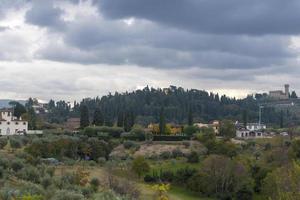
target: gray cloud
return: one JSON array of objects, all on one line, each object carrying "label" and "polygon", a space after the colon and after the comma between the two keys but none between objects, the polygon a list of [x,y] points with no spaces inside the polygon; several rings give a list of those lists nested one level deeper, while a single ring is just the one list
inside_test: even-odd
[{"label": "gray cloud", "polygon": [[192,33],[188,31],[169,28],[167,29],[156,24],[141,20],[137,20],[131,27],[120,21],[106,21],[99,17],[96,23],[90,18],[69,22],[65,31],[62,36],[64,43],[56,44],[52,43],[39,51],[39,57],[42,58],[64,62],[76,62],[86,64],[104,63],[109,64],[129,64],[138,65],[143,67],[166,68],[184,68],[189,67],[218,68],[222,69],[227,68],[260,68],[269,67],[275,65],[283,65],[287,62],[294,60],[297,55],[296,52],[289,48],[290,42],[290,38],[285,36],[265,36],[223,35]]},{"label": "gray cloud", "polygon": [[54,2],[55,1],[49,0],[41,0],[43,1],[37,0],[33,0],[31,3],[32,8],[31,6],[30,10],[26,13],[25,19],[26,17],[26,22],[35,25],[43,27],[49,27],[59,29],[63,28],[65,24],[63,20],[61,18],[64,12],[64,11],[59,8],[55,7]]},{"label": "gray cloud", "polygon": [[[4,15],[11,17],[7,12],[18,12],[4,9],[0,6],[0,16],[3,12],[4,26],[9,25],[9,30],[5,26],[0,33],[1,38],[0,45],[0,68],[7,76],[0,82],[4,85],[14,80],[0,91],[0,96],[17,96],[19,92],[23,97],[34,96],[41,98],[62,98],[67,99],[98,95],[117,90],[122,91],[148,85],[156,87],[165,87],[169,85],[179,85],[184,87],[226,91],[231,91],[230,95],[245,94],[252,88],[260,90],[264,88],[281,87],[282,82],[288,82],[292,85],[299,85],[298,79],[300,72],[298,68],[299,49],[290,47],[294,45],[291,36],[299,31],[298,21],[292,19],[300,19],[295,9],[299,8],[297,1],[281,2],[277,0],[255,1],[237,0],[220,1],[214,0],[188,0],[184,1],[174,0],[102,0],[90,5],[88,1],[70,0],[66,1],[52,0],[37,0],[24,4],[22,10],[15,19],[9,19]],[[126,22],[132,16],[131,23]],[[2,70],[1,66],[7,67]]]},{"label": "gray cloud", "polygon": [[186,29],[198,32],[203,32],[217,34],[243,34],[250,35],[273,34],[300,34],[300,12],[300,2],[297,0],[284,1],[280,0],[255,0],[251,1],[243,0],[228,0],[224,1],[214,0],[163,0],[104,0],[98,1],[94,0],[95,4],[97,4],[102,13],[107,17],[115,19],[133,17],[145,19],[182,29]]}]

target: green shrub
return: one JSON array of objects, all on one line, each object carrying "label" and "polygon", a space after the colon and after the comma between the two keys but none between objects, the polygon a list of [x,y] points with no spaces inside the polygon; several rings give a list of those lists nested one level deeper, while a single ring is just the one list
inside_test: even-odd
[{"label": "green shrub", "polygon": [[174,149],[172,152],[172,156],[173,158],[182,157],[184,156],[184,153],[178,148]]},{"label": "green shrub", "polygon": [[23,168],[24,166],[23,162],[19,159],[15,160],[13,160],[11,164],[11,168],[12,168],[14,172],[17,172]]},{"label": "green shrub", "polygon": [[63,190],[56,192],[56,194],[50,199],[53,200],[84,200],[84,196],[80,193],[72,191]]},{"label": "green shrub", "polygon": [[198,163],[199,161],[199,156],[197,152],[194,151],[192,152],[188,155],[188,162],[191,163]]},{"label": "green shrub", "polygon": [[183,130],[183,131],[186,135],[191,136],[196,133],[200,131],[200,129],[196,126],[185,126]]},{"label": "green shrub", "polygon": [[8,141],[9,140],[5,137],[0,137],[0,149],[2,149],[7,145]]},{"label": "green shrub", "polygon": [[160,156],[161,159],[170,159],[172,157],[172,153],[168,151],[165,151],[161,153]]},{"label": "green shrub", "polygon": [[41,185],[42,185],[44,189],[46,189],[52,184],[52,180],[50,176],[45,176],[47,177],[43,177],[41,180]]},{"label": "green shrub", "polygon": [[93,190],[96,191],[97,191],[99,186],[100,186],[100,180],[99,179],[94,177],[94,178],[91,179],[90,184]]},{"label": "green shrub", "polygon": [[40,179],[40,175],[38,170],[36,170],[38,169],[32,166],[27,166],[25,167],[17,173],[17,177],[21,178],[21,179],[35,183],[39,183]]},{"label": "green shrub", "polygon": [[15,138],[10,138],[9,142],[10,140],[10,146],[13,148],[21,148],[22,147],[22,143],[19,139]]},{"label": "green shrub", "polygon": [[140,145],[132,141],[124,141],[123,145],[125,149],[134,149],[138,150],[140,147]]},{"label": "green shrub", "polygon": [[124,132],[124,129],[119,127],[115,127],[101,126],[94,126],[92,127],[86,127],[83,132],[86,135],[90,137],[96,137],[98,133],[108,133],[108,135],[112,137],[119,138],[122,132]]},{"label": "green shrub", "polygon": [[4,168],[2,169],[7,169],[9,167],[10,163],[8,159],[6,158],[0,158],[0,167]]},{"label": "green shrub", "polygon": [[104,166],[106,162],[106,158],[102,157],[100,157],[97,159],[97,162],[100,166]]},{"label": "green shrub", "polygon": [[173,135],[153,135],[153,141],[179,141],[190,140],[190,136]]}]

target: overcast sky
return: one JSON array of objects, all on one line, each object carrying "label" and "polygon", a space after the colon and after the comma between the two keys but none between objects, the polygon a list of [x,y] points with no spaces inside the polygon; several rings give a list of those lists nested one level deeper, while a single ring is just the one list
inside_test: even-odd
[{"label": "overcast sky", "polygon": [[147,85],[154,87],[166,87],[173,85],[189,88],[203,89],[233,96],[242,97],[249,93],[259,92],[283,88],[283,84],[289,83],[292,89],[300,92],[300,77],[299,59],[300,41],[300,0],[280,0],[149,0],[4,0],[0,0],[0,98],[26,99],[30,96],[46,100],[52,99],[78,100],[84,97],[100,96],[115,91],[123,92],[141,88]]}]

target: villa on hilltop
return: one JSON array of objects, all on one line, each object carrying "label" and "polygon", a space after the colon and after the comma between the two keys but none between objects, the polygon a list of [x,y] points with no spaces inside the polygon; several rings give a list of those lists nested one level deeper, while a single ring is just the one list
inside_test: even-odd
[{"label": "villa on hilltop", "polygon": [[273,99],[280,100],[284,100],[289,99],[289,84],[285,84],[284,87],[285,90],[284,91],[280,90],[270,91],[269,93],[269,97]]},{"label": "villa on hilltop", "polygon": [[24,120],[23,121],[21,117],[19,118],[13,116],[13,111],[14,110],[5,108],[0,110],[0,135],[6,135],[4,136],[13,135],[20,135],[24,134],[28,132],[28,122]]}]

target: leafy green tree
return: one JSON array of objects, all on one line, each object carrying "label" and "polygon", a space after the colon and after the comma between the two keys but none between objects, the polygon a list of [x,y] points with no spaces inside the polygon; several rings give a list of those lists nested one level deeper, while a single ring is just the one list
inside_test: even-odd
[{"label": "leafy green tree", "polygon": [[137,174],[139,178],[144,174],[148,173],[150,170],[150,166],[146,159],[142,156],[140,156],[136,157],[133,161],[132,166],[132,170]]},{"label": "leafy green tree", "polygon": [[220,131],[220,135],[224,136],[226,138],[234,138],[236,135],[236,131],[235,126],[233,122],[229,120],[225,120],[221,122]]},{"label": "leafy green tree", "polygon": [[25,112],[26,114],[26,110],[25,106],[24,106],[20,103],[16,101],[13,101],[9,102],[9,106],[10,105],[13,107],[14,113],[13,113],[15,117],[20,118]]},{"label": "leafy green tree", "polygon": [[274,200],[281,200],[283,199],[296,200],[300,199],[300,165],[295,162],[293,162],[288,165],[275,169],[271,174],[270,172],[264,180],[262,192],[266,197],[267,198]]},{"label": "leafy green tree", "polygon": [[94,110],[94,115],[93,124],[97,126],[103,126],[104,124],[104,119],[103,114],[100,108],[96,108],[95,112]]},{"label": "leafy green tree", "polygon": [[211,155],[203,161],[202,165],[198,173],[193,176],[189,181],[188,185],[191,190],[197,192],[202,193],[209,196],[215,196],[220,197],[227,193],[230,196],[232,196],[238,192],[245,186],[252,186],[253,181],[248,173],[247,169],[242,163],[235,161],[223,156],[215,155]]},{"label": "leafy green tree", "polygon": [[183,133],[189,136],[191,136],[196,133],[199,132],[200,129],[196,126],[191,125],[193,126],[187,125],[189,126],[185,126],[183,130]]},{"label": "leafy green tree", "polygon": [[84,128],[90,125],[89,116],[89,111],[87,106],[86,105],[82,105],[80,111],[80,127],[83,128]]},{"label": "leafy green tree", "polygon": [[297,99],[298,97],[295,91],[292,91],[291,96],[290,94],[290,98]]}]

